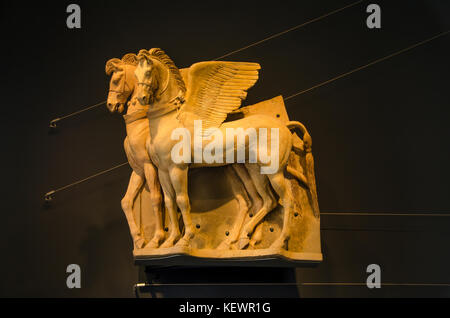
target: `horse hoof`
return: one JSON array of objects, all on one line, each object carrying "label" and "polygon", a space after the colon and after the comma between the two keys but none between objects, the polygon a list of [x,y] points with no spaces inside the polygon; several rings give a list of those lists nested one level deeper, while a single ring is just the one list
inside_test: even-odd
[{"label": "horse hoof", "polygon": [[230,250],[238,250],[239,249],[237,245],[237,243],[233,243],[230,247]]},{"label": "horse hoof", "polygon": [[175,242],[178,239],[175,237],[170,237],[159,247],[162,248],[169,248],[174,246]]},{"label": "horse hoof", "polygon": [[166,242],[168,241],[164,242],[160,247],[161,248],[169,248],[173,246],[174,244],[170,242]]},{"label": "horse hoof", "polygon": [[251,239],[249,243],[250,246],[254,247],[261,242],[261,239]]},{"label": "horse hoof", "polygon": [[244,238],[240,238],[238,244],[238,248],[242,250],[243,249],[249,245],[250,241],[251,240],[247,237],[242,237]]},{"label": "horse hoof", "polygon": [[159,238],[155,238],[151,240],[146,246],[148,248],[150,248],[155,249],[159,247],[161,239]]},{"label": "horse hoof", "polygon": [[146,248],[154,249],[158,248],[158,244],[154,242],[149,242],[146,246]]},{"label": "horse hoof", "polygon": [[272,243],[270,247],[270,249],[274,249],[279,250],[285,249],[284,248],[286,242],[286,239],[278,239]]},{"label": "horse hoof", "polygon": [[187,239],[183,237],[184,238],[182,238],[174,245],[177,247],[185,247],[189,246],[189,241]]},{"label": "horse hoof", "polygon": [[135,248],[136,247],[138,249],[142,249],[145,245],[145,239],[141,237],[140,237],[138,238],[134,241]]}]

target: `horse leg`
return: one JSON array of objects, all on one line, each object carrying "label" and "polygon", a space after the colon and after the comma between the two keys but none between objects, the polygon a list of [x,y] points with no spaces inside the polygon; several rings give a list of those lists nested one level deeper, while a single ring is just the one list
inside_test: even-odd
[{"label": "horse leg", "polygon": [[[253,208],[250,214],[253,215],[257,213],[262,207],[264,202],[261,197],[258,193],[256,188],[246,168],[242,165],[235,164],[231,166],[236,169],[235,170],[239,176],[245,187],[250,197],[253,202]],[[254,247],[256,245],[261,241],[262,237],[260,234],[262,228],[261,224],[259,224],[253,234],[251,238],[250,245]],[[274,196],[273,198],[272,191],[267,187],[264,189],[270,193],[266,194],[270,196],[274,205],[273,208],[276,206],[276,202]]]},{"label": "horse leg", "polygon": [[179,238],[180,236],[180,232],[176,207],[175,197],[175,193],[170,180],[169,174],[166,171],[158,170],[159,178],[163,191],[164,196],[164,200],[165,206],[168,212],[170,221],[171,227],[170,235],[160,247],[163,248],[172,247]]},{"label": "horse leg", "polygon": [[163,224],[162,215],[163,217],[162,208],[162,199],[161,188],[159,180],[155,166],[151,163],[144,163],[144,171],[146,179],[150,192],[151,201],[154,214],[155,218],[155,231],[154,235],[152,239],[147,246],[153,248],[157,248],[161,242],[164,238],[165,234],[163,228]]},{"label": "horse leg", "polygon": [[270,211],[275,207],[277,203],[268,186],[268,180],[266,176],[260,173],[258,165],[254,164],[246,164],[246,167],[255,186],[258,193],[261,197],[263,201],[263,205],[261,209],[256,213],[248,223],[244,226],[239,239],[239,248],[242,249],[246,247],[249,244],[251,235],[255,228]]},{"label": "horse leg", "polygon": [[231,187],[234,196],[238,202],[239,206],[239,210],[236,219],[235,223],[227,238],[216,248],[219,249],[230,249],[231,245],[237,241],[239,234],[247,213],[251,204],[251,202],[243,185],[243,182],[240,182],[236,174],[237,170],[233,167],[237,165],[233,165],[224,167],[229,171]]},{"label": "horse leg", "polygon": [[283,227],[280,235],[272,244],[270,248],[278,249],[282,249],[287,241],[289,240],[290,234],[290,226],[292,207],[292,194],[289,182],[285,177],[283,171],[279,171],[273,175],[269,175],[269,179],[272,186],[281,199],[284,213],[283,220]]},{"label": "horse leg", "polygon": [[262,222],[256,226],[256,227],[249,243],[250,246],[254,247],[259,243],[261,242],[262,238],[262,233],[264,225],[264,221]]},{"label": "horse leg", "polygon": [[255,211],[259,211],[263,205],[263,201],[258,192],[247,170],[244,165],[240,164],[234,164],[230,166],[234,169],[234,170],[240,179],[246,190],[250,199],[248,202],[248,209],[254,208]]},{"label": "horse leg", "polygon": [[175,165],[170,168],[169,173],[170,178],[172,186],[175,191],[176,198],[176,202],[181,211],[183,219],[184,227],[184,236],[177,242],[176,246],[188,246],[190,241],[194,237],[194,232],[190,213],[191,211],[188,193],[188,166],[181,167]]},{"label": "horse leg", "polygon": [[135,247],[139,249],[145,246],[145,240],[140,233],[135,221],[133,214],[133,209],[134,201],[138,194],[144,183],[145,179],[133,171],[130,177],[129,184],[125,195],[121,201],[121,205],[127,220],[130,230],[130,231]]}]

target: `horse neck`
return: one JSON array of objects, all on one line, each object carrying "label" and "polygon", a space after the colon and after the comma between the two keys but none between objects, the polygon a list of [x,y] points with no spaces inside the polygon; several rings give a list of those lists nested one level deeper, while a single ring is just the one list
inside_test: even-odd
[{"label": "horse neck", "polygon": [[129,100],[127,107],[126,115],[130,116],[138,116],[139,119],[133,120],[132,122],[128,122],[125,120],[126,129],[128,137],[132,143],[139,140],[138,138],[141,138],[142,132],[148,131],[148,121],[146,115],[148,109],[147,105],[143,106],[140,104],[135,95],[136,89],[136,84]]},{"label": "horse neck", "polygon": [[[175,78],[165,65],[159,62],[157,63],[160,72],[164,74],[168,74],[169,78],[168,83],[167,78],[162,80],[160,89],[164,90],[158,100],[149,107],[149,113],[148,122],[149,120],[150,133],[152,140],[158,135],[165,136],[169,130],[171,134],[173,128],[179,126],[176,109],[173,110],[161,115],[152,116],[151,111],[166,108],[173,108],[176,102],[176,98],[180,96],[180,88]],[[165,87],[167,82],[167,88]]]},{"label": "horse neck", "polygon": [[129,115],[134,113],[138,111],[147,111],[149,107],[148,105],[141,105],[137,99],[136,96],[135,91],[136,93],[136,85],[135,88],[132,93],[129,101],[127,105],[127,109],[126,114]]},{"label": "horse neck", "polygon": [[175,110],[160,116],[148,117],[149,128],[150,132],[151,139],[154,140],[158,136],[162,136],[162,139],[165,140],[170,139],[171,134],[173,130],[179,126],[179,122],[177,118],[177,111]]},{"label": "horse neck", "polygon": [[130,97],[127,103],[127,107],[126,114],[129,115],[133,113],[142,109],[146,108],[146,106],[141,106],[139,102],[137,101],[136,94],[137,83],[135,78],[134,73],[136,66],[132,65],[125,65],[125,81],[126,81],[125,85],[133,90],[130,93]]},{"label": "horse neck", "polygon": [[[166,83],[167,79],[163,80],[162,81],[160,89],[165,91],[161,94],[160,99],[156,102],[157,106],[155,107],[166,107],[170,106],[169,104],[173,102],[176,97],[179,96],[181,90],[175,78],[169,70],[168,72],[168,67],[166,66],[160,66],[160,71],[164,74],[169,74],[169,79],[168,84],[167,81]],[[164,87],[167,83],[167,87],[168,88]]]}]

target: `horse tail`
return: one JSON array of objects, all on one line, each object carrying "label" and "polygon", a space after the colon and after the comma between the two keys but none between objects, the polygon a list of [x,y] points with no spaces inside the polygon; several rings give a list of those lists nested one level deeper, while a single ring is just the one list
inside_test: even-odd
[{"label": "horse tail", "polygon": [[305,126],[301,123],[297,121],[288,121],[286,125],[290,130],[299,129],[303,137],[302,139],[304,143],[304,149],[300,149],[296,148],[298,150],[303,150],[307,153],[311,152],[312,143],[312,139]]},{"label": "horse tail", "polygon": [[[314,168],[314,159],[312,153],[312,139],[310,135],[305,126],[301,123],[297,121],[289,121],[286,125],[290,130],[297,129],[303,134],[303,149],[293,146],[297,151],[304,151],[306,154],[306,179],[308,187],[312,197],[312,206],[313,212],[316,217],[319,217],[319,213],[318,199],[316,187]],[[298,179],[303,182],[302,178],[296,175],[295,171],[288,171],[293,169],[286,170],[291,174]]]}]

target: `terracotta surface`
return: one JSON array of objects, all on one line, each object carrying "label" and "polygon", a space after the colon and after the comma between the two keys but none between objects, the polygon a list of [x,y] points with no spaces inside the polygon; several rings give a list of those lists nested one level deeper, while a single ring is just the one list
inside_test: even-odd
[{"label": "terracotta surface", "polygon": [[[124,117],[127,126],[126,153],[133,170],[128,191],[121,202],[135,243],[134,253],[135,259],[159,262],[167,256],[182,255],[198,258],[241,260],[269,259],[278,258],[296,261],[316,262],[322,260],[320,245],[320,221],[311,148],[311,138],[302,123],[289,121],[281,95],[254,105],[239,108],[248,90],[258,79],[259,64],[235,62],[199,62],[186,69],[178,70],[172,60],[160,49],[141,50],[139,55],[128,54],[121,59],[108,60],[106,71],[112,75],[107,105],[110,111],[122,112],[127,104],[127,113]],[[193,121],[200,119],[205,123],[201,134],[208,137],[215,128],[224,130],[229,127],[276,128],[281,130],[279,143],[280,163],[278,170],[271,174],[261,174],[264,162],[227,164],[207,163],[174,163],[169,155],[174,143],[169,137],[174,128],[183,127],[193,132]]]}]

